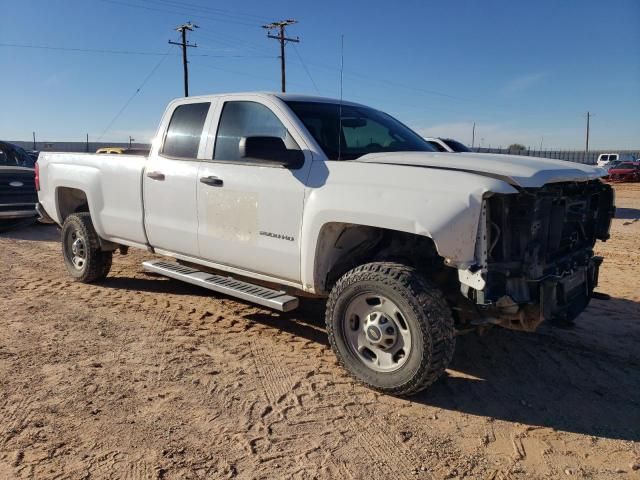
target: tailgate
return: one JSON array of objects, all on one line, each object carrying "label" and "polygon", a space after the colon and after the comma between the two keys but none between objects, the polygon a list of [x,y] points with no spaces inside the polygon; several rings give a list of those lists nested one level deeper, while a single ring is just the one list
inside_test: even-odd
[{"label": "tailgate", "polygon": [[16,167],[0,167],[0,213],[19,210],[27,210],[34,209],[37,202],[37,193],[35,187],[35,174],[33,169]]}]

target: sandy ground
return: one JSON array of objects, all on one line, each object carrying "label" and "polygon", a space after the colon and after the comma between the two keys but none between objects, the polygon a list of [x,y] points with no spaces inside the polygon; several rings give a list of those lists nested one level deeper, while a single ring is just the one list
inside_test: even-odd
[{"label": "sandy ground", "polygon": [[597,247],[606,258],[601,274],[601,291],[613,295],[610,301],[594,300],[572,331],[544,328],[534,335],[495,329],[482,336],[471,334],[458,339],[456,355],[446,378],[411,400],[379,395],[352,381],[336,364],[325,337],[321,302],[306,301],[295,314],[284,315],[211,294],[205,290],[143,273],[139,263],[150,255],[140,252],[115,257],[111,275],[103,285],[84,285],[70,282],[63,269],[56,227],[35,226],[0,235],[0,478],[110,478],[274,478],[401,479],[426,478],[521,479],[553,478],[640,479],[640,422],[640,185],[617,186],[618,217],[614,222],[612,240]]}]

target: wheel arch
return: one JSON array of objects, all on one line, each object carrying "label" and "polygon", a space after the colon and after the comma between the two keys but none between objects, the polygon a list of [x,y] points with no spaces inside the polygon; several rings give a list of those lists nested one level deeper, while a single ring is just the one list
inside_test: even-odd
[{"label": "wheel arch", "polygon": [[60,224],[63,224],[67,217],[73,213],[90,212],[89,201],[88,197],[85,191],[81,189],[69,187],[58,187],[56,190],[56,200],[57,212]]},{"label": "wheel arch", "polygon": [[408,265],[412,265],[419,269],[427,268],[430,262],[441,262],[442,258],[438,253],[436,246],[431,237],[398,230],[344,222],[327,222],[320,228],[313,256],[313,277],[314,293],[323,295],[328,293],[332,287],[342,275],[356,266],[367,262],[388,260],[399,261]]}]

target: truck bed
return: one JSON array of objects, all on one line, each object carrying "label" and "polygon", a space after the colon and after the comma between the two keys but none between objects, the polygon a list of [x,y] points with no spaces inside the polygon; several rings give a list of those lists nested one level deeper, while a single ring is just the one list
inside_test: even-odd
[{"label": "truck bed", "polygon": [[[82,197],[86,198],[85,202],[90,208],[95,229],[103,239],[115,242],[144,245],[147,243],[143,224],[144,214],[142,192],[142,177],[147,157],[141,155],[70,153],[56,153],[44,152],[39,155],[40,189],[39,196],[40,202],[48,214],[56,223],[61,224],[66,213],[72,213],[82,207]],[[72,202],[58,204],[56,198],[61,188],[75,190]]]}]

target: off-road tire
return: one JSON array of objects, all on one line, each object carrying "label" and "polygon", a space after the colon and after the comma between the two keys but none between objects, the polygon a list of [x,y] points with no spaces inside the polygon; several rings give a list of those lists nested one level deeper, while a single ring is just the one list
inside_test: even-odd
[{"label": "off-road tire", "polygon": [[[325,319],[329,341],[340,363],[352,376],[372,389],[395,395],[412,395],[426,388],[437,380],[445,371],[453,356],[455,347],[454,322],[449,308],[441,291],[433,286],[412,267],[392,262],[377,262],[362,265],[351,270],[342,276],[334,286],[328,299]],[[370,292],[381,294],[392,300],[400,309],[411,331],[411,348],[406,362],[398,370],[391,372],[378,372],[369,367],[350,349],[344,334],[345,311],[351,300],[358,295]]]},{"label": "off-road tire", "polygon": [[[112,263],[112,252],[102,251],[100,247],[99,237],[94,228],[91,219],[90,214],[86,212],[70,214],[65,220],[63,225],[61,234],[62,242],[62,251],[65,265],[69,273],[73,280],[84,283],[91,283],[103,280],[108,276]],[[67,237],[74,231],[84,239],[86,250],[86,258],[82,268],[78,268],[73,264],[67,244]]]}]

